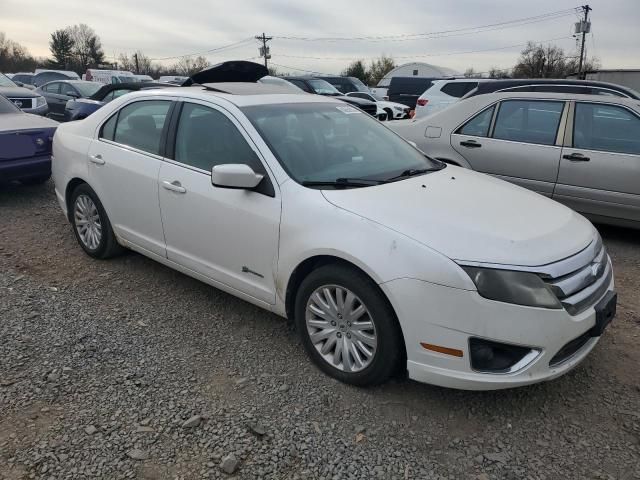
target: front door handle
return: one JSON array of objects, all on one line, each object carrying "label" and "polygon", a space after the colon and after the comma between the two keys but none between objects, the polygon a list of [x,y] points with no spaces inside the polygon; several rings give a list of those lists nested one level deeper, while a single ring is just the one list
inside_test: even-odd
[{"label": "front door handle", "polygon": [[95,154],[97,155],[91,155],[89,156],[89,160],[93,163],[100,165],[104,165],[106,163],[100,154]]},{"label": "front door handle", "polygon": [[187,192],[186,188],[182,187],[181,183],[177,180],[172,182],[167,181],[163,181],[162,184],[164,189],[168,190],[183,194]]},{"label": "front door handle", "polygon": [[563,155],[563,158],[571,161],[578,162],[583,162],[590,161],[590,158],[583,155],[584,154],[577,153],[573,153],[571,154],[567,154]]},{"label": "front door handle", "polygon": [[481,148],[479,147],[483,146],[474,140],[467,140],[469,141],[464,141],[460,142],[460,145],[465,147],[468,148]]}]

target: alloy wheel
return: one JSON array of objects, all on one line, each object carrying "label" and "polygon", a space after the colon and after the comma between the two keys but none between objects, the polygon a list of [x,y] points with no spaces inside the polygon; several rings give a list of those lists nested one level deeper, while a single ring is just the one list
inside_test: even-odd
[{"label": "alloy wheel", "polygon": [[91,250],[95,250],[99,247],[102,237],[102,225],[98,209],[92,199],[88,195],[82,194],[76,198],[74,209],[74,222],[80,239],[86,248]]}]

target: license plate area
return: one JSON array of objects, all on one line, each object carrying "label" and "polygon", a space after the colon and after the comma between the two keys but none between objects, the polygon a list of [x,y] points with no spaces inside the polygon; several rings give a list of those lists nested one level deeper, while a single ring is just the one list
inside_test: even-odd
[{"label": "license plate area", "polygon": [[609,291],[595,306],[596,318],[596,324],[591,330],[591,336],[596,337],[601,336],[604,331],[616,315],[617,297],[617,293],[613,291]]}]

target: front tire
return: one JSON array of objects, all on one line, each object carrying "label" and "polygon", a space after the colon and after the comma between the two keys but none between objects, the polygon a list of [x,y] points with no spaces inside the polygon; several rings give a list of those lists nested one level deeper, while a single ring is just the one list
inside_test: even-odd
[{"label": "front tire", "polygon": [[390,109],[385,109],[385,111],[387,114],[387,121],[391,121],[394,120],[394,115],[392,110]]},{"label": "front tire", "polygon": [[382,383],[395,373],[404,355],[401,333],[395,314],[383,294],[372,280],[359,270],[345,265],[331,264],[319,268],[308,275],[302,282],[297,292],[295,306],[295,322],[306,351],[313,361],[324,373],[345,383],[360,386],[367,386]]},{"label": "front tire", "polygon": [[96,193],[86,184],[81,184],[72,192],[70,206],[70,218],[77,241],[85,252],[92,257],[100,259],[105,259],[118,255],[124,249],[118,244],[107,215]]}]

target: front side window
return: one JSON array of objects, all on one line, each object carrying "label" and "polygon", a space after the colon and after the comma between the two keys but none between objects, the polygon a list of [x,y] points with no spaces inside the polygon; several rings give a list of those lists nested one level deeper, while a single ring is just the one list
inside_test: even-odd
[{"label": "front side window", "polygon": [[43,90],[48,93],[58,94],[60,91],[60,83],[58,82],[54,82],[49,84],[48,84],[43,87]]},{"label": "front side window", "polygon": [[544,145],[555,145],[560,120],[564,106],[564,102],[555,101],[505,100],[500,105],[496,120],[493,137],[497,139]]},{"label": "front side window", "polygon": [[487,137],[488,135],[495,106],[491,106],[490,108],[486,109],[475,116],[459,129],[456,133],[465,135],[483,137]]},{"label": "front side window", "polygon": [[426,157],[404,140],[389,130],[372,117],[349,105],[337,105],[333,103],[293,103],[249,106],[241,109],[260,134],[285,170],[297,183],[314,182],[335,182],[339,179],[365,179],[374,182],[387,180],[409,171],[442,169],[442,164]]},{"label": "front side window", "polygon": [[624,108],[616,106],[591,103],[576,103],[573,138],[573,144],[574,148],[640,155],[640,118]]},{"label": "front side window", "polygon": [[257,156],[238,129],[228,117],[222,113],[209,107],[197,104],[185,103],[180,115],[176,137],[174,159],[180,163],[210,172],[213,166],[224,164],[245,164],[250,166],[255,172],[264,173],[264,168]]},{"label": "front side window", "polygon": [[72,86],[67,83],[61,83],[61,89],[60,93],[63,95],[70,96],[78,96],[78,93],[76,89]]},{"label": "front side window", "polygon": [[146,152],[158,155],[160,154],[160,142],[163,128],[170,106],[170,102],[163,100],[151,100],[149,101],[142,101],[130,104],[121,109],[118,118],[114,133],[113,140],[118,143],[136,148]]}]

